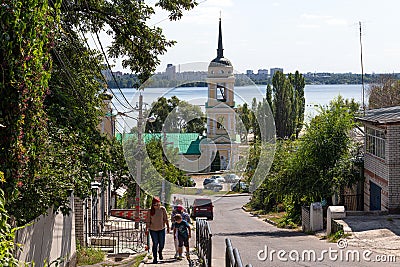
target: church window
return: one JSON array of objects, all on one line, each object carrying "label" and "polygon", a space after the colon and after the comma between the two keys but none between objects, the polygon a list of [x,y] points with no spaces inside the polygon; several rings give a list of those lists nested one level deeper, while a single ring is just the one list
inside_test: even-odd
[{"label": "church window", "polygon": [[223,128],[224,122],[224,117],[220,116],[222,117],[218,117],[217,122],[217,129],[223,129],[224,127]]},{"label": "church window", "polygon": [[225,85],[226,84],[217,84],[216,92],[217,96],[217,100],[222,102],[226,102]]}]

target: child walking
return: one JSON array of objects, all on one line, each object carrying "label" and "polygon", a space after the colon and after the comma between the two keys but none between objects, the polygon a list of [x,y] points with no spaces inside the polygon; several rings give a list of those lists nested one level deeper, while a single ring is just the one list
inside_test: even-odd
[{"label": "child walking", "polygon": [[185,246],[186,250],[186,255],[187,259],[190,259],[189,250],[189,238],[191,238],[191,230],[190,226],[187,221],[182,220],[182,215],[180,214],[176,214],[174,218],[175,219],[174,228],[174,239],[178,238],[178,254],[179,254],[177,259],[181,260],[183,258],[182,256],[183,250],[183,246]]},{"label": "child walking", "polygon": [[[185,210],[183,206],[181,205],[177,205],[174,209],[171,214],[171,229],[173,232],[175,220],[175,216],[176,214],[180,214],[182,216],[182,220],[187,222],[190,224],[191,222],[189,214],[185,212]],[[179,249],[178,244],[178,238],[174,238],[175,252],[175,258],[178,258],[179,255],[178,250]],[[178,232],[177,230],[175,236],[177,237]]]}]

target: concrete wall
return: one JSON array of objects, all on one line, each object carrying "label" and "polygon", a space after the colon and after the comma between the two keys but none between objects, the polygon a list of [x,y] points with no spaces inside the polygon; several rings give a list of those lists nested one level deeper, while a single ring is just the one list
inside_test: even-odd
[{"label": "concrete wall", "polygon": [[[16,257],[21,261],[34,263],[38,267],[44,266],[45,262],[50,263],[57,261],[59,262],[59,266],[75,266],[76,251],[75,232],[75,224],[74,211],[72,210],[69,216],[64,216],[60,213],[54,213],[52,208],[47,211],[49,215],[43,215],[39,217],[30,225],[16,232],[16,243],[22,244],[22,249],[16,253]],[[70,202],[70,207],[74,208],[74,199],[71,195]]]}]

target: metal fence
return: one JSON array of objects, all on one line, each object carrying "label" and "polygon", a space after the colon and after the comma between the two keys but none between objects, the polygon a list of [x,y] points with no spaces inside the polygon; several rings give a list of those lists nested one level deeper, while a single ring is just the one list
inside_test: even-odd
[{"label": "metal fence", "polygon": [[354,211],[362,211],[363,209],[363,204],[362,197],[363,199],[363,194],[347,194],[349,195],[344,195],[342,196],[343,200],[343,205],[345,206],[346,212],[347,210]]},{"label": "metal fence", "polygon": [[143,252],[148,244],[148,239],[145,233],[145,223],[140,222],[138,229],[135,229],[135,222],[126,220],[109,220],[105,221],[99,220],[92,220],[92,228],[86,234],[86,240],[88,240],[88,245],[102,250],[107,252],[116,254],[125,253],[131,254]]},{"label": "metal fence", "polygon": [[301,212],[302,220],[302,231],[305,232],[311,231],[310,214],[310,206],[302,206],[302,210],[301,208],[302,214]]},{"label": "metal fence", "polygon": [[[230,239],[226,238],[225,241],[226,246],[225,255],[225,267],[243,267],[243,264],[241,259],[240,254],[237,248],[234,248],[233,249],[232,244]],[[248,264],[244,267],[252,267],[252,265],[250,264]]]},{"label": "metal fence", "polygon": [[208,221],[204,218],[196,218],[196,248],[198,252],[198,255],[202,262],[204,267],[209,267],[211,266],[212,256],[212,235],[210,227]]}]

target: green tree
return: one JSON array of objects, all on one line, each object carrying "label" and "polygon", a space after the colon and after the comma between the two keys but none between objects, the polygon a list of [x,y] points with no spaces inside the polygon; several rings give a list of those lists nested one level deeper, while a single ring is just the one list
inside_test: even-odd
[{"label": "green tree", "polygon": [[[97,34],[101,31],[105,31],[111,38],[112,42],[108,49],[108,56],[115,58],[124,58],[122,64],[124,68],[130,68],[133,73],[137,74],[140,81],[144,82],[151,76],[159,62],[158,57],[166,52],[167,48],[172,46],[175,42],[166,39],[161,28],[157,27],[151,26],[147,22],[155,12],[154,8],[141,1],[113,0],[111,1],[102,0],[98,1],[88,0],[80,0],[76,1],[68,0],[64,0],[62,7],[62,15],[61,20],[64,21],[63,28],[67,33],[74,32],[93,33]],[[198,4],[192,0],[158,0],[155,5],[169,12],[169,20],[177,20],[181,18],[183,14],[183,10],[190,10]]]},{"label": "green tree", "polygon": [[272,91],[271,84],[268,84],[266,88],[266,100],[272,110],[273,103],[272,100]]},{"label": "green tree", "polygon": [[241,120],[236,123],[237,130],[240,134],[241,140],[243,142],[247,142],[247,136],[251,127],[251,112],[248,107],[247,103],[244,103],[243,106],[238,107],[236,112],[238,115],[237,119]]},{"label": "green tree", "polygon": [[294,90],[294,96],[293,115],[294,131],[296,135],[296,138],[298,138],[300,132],[303,127],[304,123],[305,101],[304,92],[305,84],[305,80],[303,76],[298,72],[300,71],[296,71],[294,75],[290,75],[289,78],[290,81],[293,86]]},{"label": "green tree", "polygon": [[321,113],[312,120],[303,137],[299,140],[295,150],[285,168],[278,177],[278,191],[291,201],[293,208],[288,216],[299,219],[300,210],[300,206],[304,203],[319,201],[323,199],[330,201],[332,195],[344,186],[354,183],[358,177],[353,173],[352,166],[352,159],[356,150],[356,147],[349,134],[350,130],[354,128],[354,114],[348,107],[343,99],[340,97],[332,101],[328,109],[321,109]]},{"label": "green tree", "polygon": [[205,126],[204,115],[200,107],[178,99],[175,95],[169,99],[162,97],[152,104],[152,107],[149,113],[149,117],[154,117],[156,121],[147,123],[145,131],[152,133],[161,133],[164,124],[166,132],[185,133],[197,133],[201,134],[206,130]]},{"label": "green tree", "polygon": [[6,266],[15,267],[19,266],[18,260],[14,258],[13,252],[16,246],[14,242],[16,229],[11,227],[8,221],[9,217],[8,213],[5,209],[5,203],[4,192],[0,187],[0,228],[1,232],[0,239],[0,262],[1,266]]},{"label": "green tree", "polygon": [[275,120],[276,132],[278,138],[290,138],[293,132],[293,113],[292,111],[294,103],[293,104],[294,98],[293,87],[289,80],[285,76],[282,72],[278,71],[274,75],[272,79],[273,91],[273,112]]},{"label": "green tree", "polygon": [[278,138],[291,138],[295,133],[296,139],[303,126],[304,120],[305,102],[304,95],[305,79],[297,70],[294,75],[289,73],[287,79],[282,72],[276,72],[272,79],[273,88],[271,94],[271,88],[267,85],[266,97],[268,103],[272,103],[271,107],[275,118],[276,133]]},{"label": "green tree", "polygon": [[[50,74],[52,63],[50,54],[60,1],[55,1],[55,9],[50,8],[47,2],[27,1],[23,2],[7,1],[0,6],[0,14],[1,18],[0,27],[2,34],[0,41],[0,94],[0,123],[6,127],[0,127],[0,171],[4,173],[4,180],[0,186],[4,190],[6,202],[5,206],[10,215],[14,215],[19,212],[19,207],[14,205],[28,190],[33,183],[46,183],[42,176],[42,162],[46,160],[46,146],[48,142],[48,131],[46,125],[47,116],[43,110],[43,98],[48,93]],[[31,199],[20,208],[33,204],[33,212],[38,202],[36,197]],[[37,191],[44,192],[49,190],[41,186]],[[29,213],[24,215],[29,217]]]},{"label": "green tree", "polygon": [[[282,202],[284,198],[277,186],[277,184],[280,180],[283,172],[288,164],[288,161],[291,157],[295,147],[295,142],[290,140],[278,140],[276,144],[276,148],[273,162],[266,178],[253,194],[249,203],[252,209],[259,210],[263,210],[267,212],[274,211],[276,210],[276,205]],[[260,145],[256,144],[250,149],[249,158],[249,164],[246,172],[246,176],[251,177],[253,171],[258,164],[260,152]]]},{"label": "green tree", "polygon": [[[44,213],[50,205],[65,212],[69,210],[67,199],[69,189],[75,190],[75,194],[83,197],[89,193],[90,182],[100,173],[124,172],[124,162],[115,162],[117,150],[113,150],[112,142],[98,132],[99,117],[104,116],[102,93],[104,86],[100,72],[106,51],[99,56],[98,52],[88,49],[84,35],[97,34],[104,29],[112,38],[112,43],[107,51],[109,57],[125,57],[123,64],[138,75],[141,82],[148,78],[159,62],[158,57],[175,42],[166,40],[160,28],[148,26],[147,21],[155,11],[141,1],[70,1],[46,1],[27,1],[23,2],[7,1],[0,8],[2,36],[0,42],[1,80],[0,123],[6,127],[0,127],[0,169],[4,174],[4,180],[1,185],[6,195],[6,210],[17,220],[18,224],[23,224]],[[156,5],[169,12],[170,19],[175,20],[182,16],[182,10],[192,9],[197,4],[190,0],[160,0]]]}]

